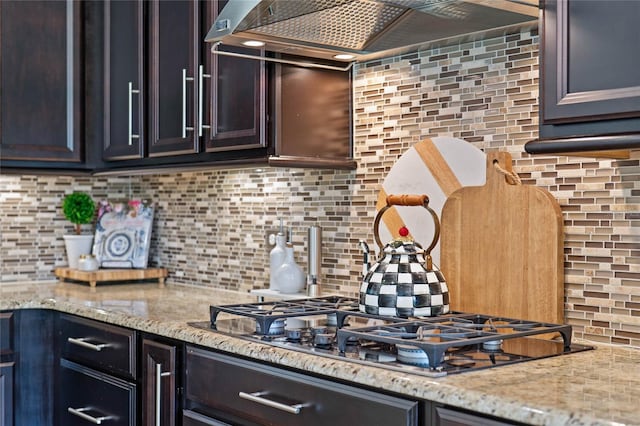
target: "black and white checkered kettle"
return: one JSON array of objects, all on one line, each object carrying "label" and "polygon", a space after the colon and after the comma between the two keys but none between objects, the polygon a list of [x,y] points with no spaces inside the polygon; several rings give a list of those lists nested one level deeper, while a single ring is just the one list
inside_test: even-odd
[{"label": "black and white checkered kettle", "polygon": [[[386,206],[379,211],[374,222],[374,235],[381,252],[380,260],[369,266],[368,255],[369,251],[366,243],[361,240],[360,245],[365,254],[365,271],[359,294],[359,310],[370,314],[401,317],[420,316],[434,316],[449,313],[449,292],[444,276],[433,262],[430,253],[438,241],[440,228],[438,216],[429,206],[429,199],[427,195],[389,195],[386,199]],[[400,236],[383,247],[379,235],[379,226],[382,215],[394,205],[411,206],[423,206],[431,215],[435,224],[434,238],[426,250],[409,236],[408,230],[404,227],[399,230]]]}]

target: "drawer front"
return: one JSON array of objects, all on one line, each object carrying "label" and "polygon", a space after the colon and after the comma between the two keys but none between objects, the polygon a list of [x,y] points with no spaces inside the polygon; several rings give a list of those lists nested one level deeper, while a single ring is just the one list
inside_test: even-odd
[{"label": "drawer front", "polygon": [[437,426],[474,426],[478,425],[489,426],[515,426],[515,423],[510,423],[496,419],[488,418],[480,415],[476,415],[442,407],[436,407],[435,412],[436,418],[435,422]]},{"label": "drawer front", "polygon": [[407,426],[418,424],[418,406],[417,402],[394,397],[292,372],[278,368],[189,347],[187,353],[186,395],[187,399],[257,424],[286,426],[303,424],[307,426],[321,425],[344,426],[366,425]]},{"label": "drawer front", "polygon": [[110,426],[123,426],[128,425],[132,426],[136,424],[136,390],[135,385],[62,359],[60,377],[61,383],[60,390],[61,394],[59,410],[60,420],[59,424],[67,426],[86,426],[92,424],[102,424]]},{"label": "drawer front", "polygon": [[219,421],[190,410],[183,410],[183,426],[231,426],[230,424]]},{"label": "drawer front", "polygon": [[132,378],[136,378],[136,356],[135,331],[86,319],[62,314],[60,318],[61,342],[61,353],[62,357],[102,370]]},{"label": "drawer front", "polygon": [[5,353],[9,353],[13,351],[12,343],[13,341],[13,312],[0,312],[0,354]]}]

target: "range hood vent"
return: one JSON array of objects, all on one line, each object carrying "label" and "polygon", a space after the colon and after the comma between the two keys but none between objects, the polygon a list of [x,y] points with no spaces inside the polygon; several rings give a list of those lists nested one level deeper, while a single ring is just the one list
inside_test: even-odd
[{"label": "range hood vent", "polygon": [[[206,41],[224,45],[241,46],[251,41],[264,43],[263,50],[330,61],[361,62],[443,45],[497,36],[517,28],[537,26],[538,12],[538,0],[229,0],[207,34]],[[335,55],[351,55],[352,58],[341,59]]]}]

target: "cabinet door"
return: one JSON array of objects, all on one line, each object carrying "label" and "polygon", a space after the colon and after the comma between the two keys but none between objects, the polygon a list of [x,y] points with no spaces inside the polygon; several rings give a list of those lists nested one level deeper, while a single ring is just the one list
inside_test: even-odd
[{"label": "cabinet door", "polygon": [[150,3],[150,33],[149,37],[150,55],[149,69],[150,73],[150,123],[149,156],[163,156],[195,153],[199,151],[199,142],[195,129],[196,125],[198,80],[196,76],[198,69],[200,47],[203,43],[200,37],[199,2],[195,1],[169,0],[155,0]]},{"label": "cabinet door", "polygon": [[351,113],[351,76],[350,72],[306,68],[278,63],[275,73],[275,106],[274,110],[276,155],[283,156],[321,158],[328,160],[343,160],[352,158],[351,137],[352,118]]},{"label": "cabinet door", "polygon": [[139,0],[109,0],[104,3],[104,74],[104,138],[103,159],[108,160],[140,158],[144,155],[144,100],[145,96],[144,61],[144,25],[143,2]]},{"label": "cabinet door", "polygon": [[13,384],[14,362],[5,362],[0,364],[0,426],[13,426]]},{"label": "cabinet door", "polygon": [[176,347],[172,345],[167,345],[144,338],[142,345],[143,395],[143,426],[174,426],[176,422]]},{"label": "cabinet door", "polygon": [[14,383],[13,408],[14,421],[15,425],[27,425],[50,426],[55,424],[56,397],[58,386],[55,373],[56,369],[57,355],[55,342],[56,328],[56,315],[53,311],[37,309],[21,309],[14,312],[14,338],[15,364],[13,372]]},{"label": "cabinet door", "polygon": [[542,117],[543,123],[548,124],[579,122],[640,116],[640,55],[636,54],[640,41],[640,32],[636,26],[640,17],[640,2],[620,0],[601,1],[553,0],[544,2],[543,28]]},{"label": "cabinet door", "polygon": [[[200,133],[206,140],[206,150],[211,152],[263,147],[266,146],[265,128],[266,124],[266,66],[263,61],[205,53],[205,68],[208,72],[209,78],[204,79],[203,90],[206,101],[203,105],[202,123],[205,127]],[[218,14],[227,2],[223,1],[207,2],[208,6],[205,14],[204,25],[214,22]],[[217,50],[256,56],[260,55],[260,50],[221,45]]]},{"label": "cabinet door", "polygon": [[30,160],[60,162],[81,162],[82,121],[81,102],[83,81],[81,69],[81,2],[68,0],[46,0],[42,1],[0,1],[0,50],[2,57],[0,64],[0,147],[2,160]]}]

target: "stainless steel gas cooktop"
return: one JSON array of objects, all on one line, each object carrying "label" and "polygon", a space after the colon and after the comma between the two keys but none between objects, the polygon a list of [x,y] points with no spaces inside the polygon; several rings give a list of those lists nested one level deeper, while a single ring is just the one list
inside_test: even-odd
[{"label": "stainless steel gas cooktop", "polygon": [[490,316],[479,314],[455,312],[443,316],[401,318],[372,315],[359,312],[357,299],[332,296],[297,300],[216,306],[210,306],[211,317],[209,322],[190,323],[192,326],[287,349],[415,374],[436,377],[589,350],[594,347],[571,343],[571,326]]}]

